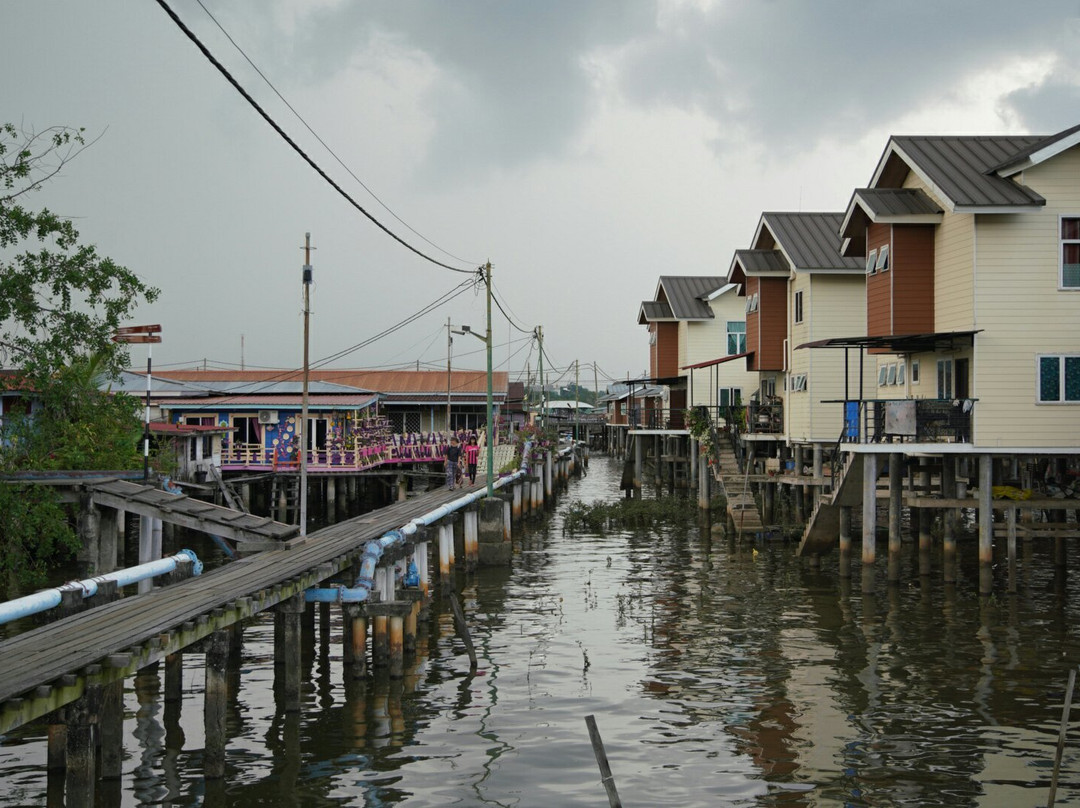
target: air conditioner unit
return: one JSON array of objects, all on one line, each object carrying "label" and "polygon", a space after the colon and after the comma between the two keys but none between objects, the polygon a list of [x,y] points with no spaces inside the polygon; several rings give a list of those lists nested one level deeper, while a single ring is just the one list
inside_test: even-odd
[{"label": "air conditioner unit", "polygon": [[260,410],[258,413],[258,422],[261,424],[274,424],[278,423],[278,412],[273,410]]}]

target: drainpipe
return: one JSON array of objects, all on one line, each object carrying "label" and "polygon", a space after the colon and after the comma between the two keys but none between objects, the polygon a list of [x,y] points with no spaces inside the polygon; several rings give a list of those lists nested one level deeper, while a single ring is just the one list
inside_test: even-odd
[{"label": "drainpipe", "polygon": [[185,549],[172,556],[81,581],[73,581],[58,587],[45,590],[0,604],[0,624],[42,612],[60,605],[64,592],[80,592],[84,599],[94,596],[98,591],[100,584],[112,581],[121,587],[172,572],[182,563],[193,563],[192,575],[201,575],[203,565],[193,550]]}]

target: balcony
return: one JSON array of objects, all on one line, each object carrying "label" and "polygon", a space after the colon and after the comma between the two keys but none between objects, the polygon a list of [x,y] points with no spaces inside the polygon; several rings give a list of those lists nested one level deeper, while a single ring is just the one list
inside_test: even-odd
[{"label": "balcony", "polygon": [[971,441],[972,420],[976,399],[875,399],[837,402],[844,406],[844,430],[840,442],[855,443],[907,442],[926,443],[967,443]]}]

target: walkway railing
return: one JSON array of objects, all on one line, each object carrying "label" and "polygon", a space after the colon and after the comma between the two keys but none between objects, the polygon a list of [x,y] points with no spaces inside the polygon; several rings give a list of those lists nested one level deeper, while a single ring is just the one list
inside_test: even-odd
[{"label": "walkway railing", "polygon": [[841,439],[845,443],[911,442],[927,443],[944,442],[965,443],[971,441],[973,414],[977,399],[866,399],[822,403],[840,403],[844,408],[844,428]]}]

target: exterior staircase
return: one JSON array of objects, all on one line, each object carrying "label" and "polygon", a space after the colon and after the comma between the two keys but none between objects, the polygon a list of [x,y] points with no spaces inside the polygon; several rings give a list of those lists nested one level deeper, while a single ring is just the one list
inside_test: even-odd
[{"label": "exterior staircase", "polygon": [[844,462],[838,478],[834,479],[831,492],[820,496],[806,525],[796,554],[800,556],[819,555],[829,552],[839,542],[840,507],[861,504],[862,499],[863,455],[859,453],[849,453]]},{"label": "exterior staircase", "polygon": [[727,512],[734,523],[737,537],[756,536],[765,531],[757,504],[746,480],[746,476],[739,468],[734,450],[725,442],[718,442],[714,457],[715,463],[712,467],[714,478],[720,486],[727,503]]},{"label": "exterior staircase", "polygon": [[249,512],[244,504],[242,499],[233,487],[221,477],[220,471],[215,465],[210,464],[210,474],[216,483],[225,503],[230,509],[245,513]]}]

